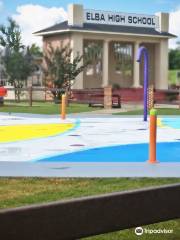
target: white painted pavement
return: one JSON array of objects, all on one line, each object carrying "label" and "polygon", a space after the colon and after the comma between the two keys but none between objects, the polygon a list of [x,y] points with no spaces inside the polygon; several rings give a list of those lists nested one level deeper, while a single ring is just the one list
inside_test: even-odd
[{"label": "white painted pavement", "polygon": [[[44,157],[45,157],[88,149],[96,147],[112,146],[135,143],[147,143],[149,136],[148,123],[142,121],[142,117],[133,118],[123,117],[113,117],[111,118],[99,117],[94,118],[93,117],[79,119],[69,118],[64,122],[71,123],[76,123],[76,128],[61,135],[31,140],[7,143],[0,143],[0,176],[28,176],[51,177],[180,177],[180,163],[166,163],[153,165],[153,166],[146,163],[63,163],[35,163],[33,162]],[[43,118],[36,117],[0,115],[0,125],[14,125],[42,123],[59,123],[60,121],[59,117]],[[180,129],[168,128],[158,128],[158,142],[173,142],[180,138]]]}]

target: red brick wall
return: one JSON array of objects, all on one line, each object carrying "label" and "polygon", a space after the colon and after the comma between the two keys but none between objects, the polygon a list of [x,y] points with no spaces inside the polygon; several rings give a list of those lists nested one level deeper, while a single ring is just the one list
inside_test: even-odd
[{"label": "red brick wall", "polygon": [[[120,95],[121,97],[121,101],[126,103],[127,102],[142,102],[143,100],[143,88],[135,88],[137,89],[129,88],[123,88],[121,89],[113,90],[113,94]],[[93,93],[94,94],[103,94],[103,88],[98,88],[100,89],[91,89],[77,90],[73,90],[73,99],[78,102],[81,102],[88,103],[89,99],[90,99],[89,95]],[[155,98],[156,99],[154,99],[156,103],[169,103],[167,95],[168,91],[166,90],[156,90],[154,94]],[[178,93],[177,95],[177,100],[178,98]]]}]

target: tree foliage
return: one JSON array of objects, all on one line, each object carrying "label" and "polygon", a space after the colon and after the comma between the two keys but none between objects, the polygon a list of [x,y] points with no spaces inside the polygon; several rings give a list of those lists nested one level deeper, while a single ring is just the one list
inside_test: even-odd
[{"label": "tree foliage", "polygon": [[19,50],[24,48],[24,46],[21,42],[21,33],[20,28],[14,20],[10,18],[8,18],[8,26],[1,25],[0,28],[0,34],[1,32],[0,39],[0,45],[4,47],[15,51],[18,52]]},{"label": "tree foliage", "polygon": [[28,77],[33,71],[33,57],[31,51],[33,50],[28,47],[25,47],[21,42],[21,32],[19,27],[14,20],[13,20],[9,18],[8,21],[8,26],[0,26],[0,45],[4,48],[3,52],[4,52],[2,59],[3,64],[7,75],[8,81],[13,87],[14,85],[15,95],[15,99],[19,101],[20,101],[21,89],[26,83]]},{"label": "tree foliage", "polygon": [[7,49],[5,55],[3,56],[3,60],[6,72],[7,72],[8,80],[9,83],[13,86],[14,86],[15,94],[15,99],[20,102],[21,88],[26,85],[26,83],[28,76],[32,73],[34,65],[32,59],[32,58],[27,49],[23,49],[22,51],[10,51],[10,53]]},{"label": "tree foliage", "polygon": [[176,49],[171,49],[169,52],[169,69],[174,70],[179,70],[180,68],[180,49],[178,48]]},{"label": "tree foliage", "polygon": [[102,47],[100,43],[91,41],[92,42],[88,42],[84,49],[85,54],[84,55],[84,59],[86,63],[95,64],[99,61],[101,61],[102,57]]},{"label": "tree foliage", "polygon": [[40,47],[33,43],[32,45],[27,47],[28,50],[30,54],[34,57],[43,57],[43,54],[41,49],[40,48]]},{"label": "tree foliage", "polygon": [[[53,83],[53,87],[56,88],[61,89],[65,92],[69,92],[71,88],[71,87],[74,83],[76,78],[83,70],[86,65],[81,63],[83,56],[77,53],[75,57],[71,60],[72,54],[72,50],[69,45],[68,43],[66,46],[62,46],[55,48],[53,48],[50,44],[44,56],[45,64],[44,73],[45,71],[46,76],[50,77],[50,78]],[[53,92],[55,98],[59,98],[61,94],[58,90]]]}]

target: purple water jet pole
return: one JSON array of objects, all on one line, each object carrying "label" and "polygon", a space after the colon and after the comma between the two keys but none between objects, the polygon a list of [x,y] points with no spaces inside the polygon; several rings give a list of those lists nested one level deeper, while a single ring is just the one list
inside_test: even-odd
[{"label": "purple water jet pole", "polygon": [[144,54],[144,121],[147,121],[147,111],[148,105],[147,107],[148,101],[148,77],[149,65],[148,67],[149,63],[149,59],[148,52],[147,48],[146,48],[142,46],[138,49],[137,58],[137,62],[139,62],[140,64],[141,60],[142,54]]}]

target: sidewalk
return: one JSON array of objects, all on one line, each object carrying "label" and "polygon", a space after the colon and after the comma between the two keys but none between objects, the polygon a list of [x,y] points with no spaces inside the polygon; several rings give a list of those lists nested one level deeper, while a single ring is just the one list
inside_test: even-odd
[{"label": "sidewalk", "polygon": [[[104,109],[104,108],[96,110],[95,106],[94,109],[95,110],[90,112],[74,113],[68,114],[68,116],[73,118],[76,117],[83,117],[81,118],[88,117],[90,118],[93,117],[97,118],[100,117],[110,118],[109,117],[113,118],[118,116],[112,114],[126,112],[130,111],[134,111],[143,109],[143,103],[133,103],[135,104],[130,103],[126,104],[122,104],[122,107],[120,108]],[[179,109],[179,105],[161,104],[155,104],[154,107],[158,109],[159,108],[166,108]],[[123,117],[123,116],[124,115],[120,116]],[[132,116],[135,117],[135,115]]]},{"label": "sidewalk", "polygon": [[[70,114],[68,115],[74,115],[72,116],[79,115],[77,116],[81,115],[79,116],[83,115],[81,116],[87,115],[88,117],[92,115],[110,115],[110,116],[115,113],[126,112],[131,111],[138,110],[143,108],[143,105],[141,104],[122,104],[122,107],[120,108],[104,109],[104,108],[96,110],[89,112],[76,113]],[[94,109],[96,109],[95,106]]]}]

